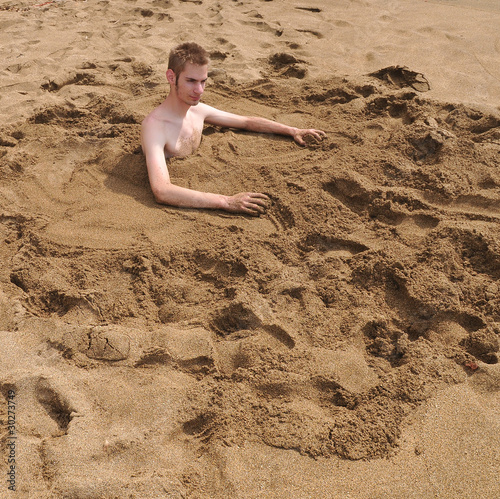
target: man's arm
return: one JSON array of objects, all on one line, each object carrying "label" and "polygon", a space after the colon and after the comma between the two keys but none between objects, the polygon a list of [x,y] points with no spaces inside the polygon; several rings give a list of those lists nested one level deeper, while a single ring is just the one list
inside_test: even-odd
[{"label": "man's arm", "polygon": [[198,191],[175,185],[171,183],[164,151],[164,141],[161,133],[158,129],[158,123],[146,119],[142,126],[142,147],[145,155],[150,184],[155,200],[159,203],[178,207],[220,209],[230,212],[257,215],[264,213],[269,199],[266,195],[258,193],[240,193],[233,196],[229,196]]},{"label": "man's arm", "polygon": [[313,129],[301,129],[282,124],[274,121],[263,118],[250,116],[242,116],[219,110],[210,106],[205,105],[205,122],[218,126],[233,128],[244,129],[250,131],[261,133],[273,133],[282,135],[291,136],[299,145],[305,145],[304,137],[309,135],[314,137],[315,139],[320,140],[326,135],[324,131]]}]

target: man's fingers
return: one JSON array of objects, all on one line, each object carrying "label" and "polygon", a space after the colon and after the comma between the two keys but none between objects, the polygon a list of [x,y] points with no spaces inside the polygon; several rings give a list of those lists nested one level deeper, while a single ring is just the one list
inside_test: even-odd
[{"label": "man's fingers", "polygon": [[297,134],[293,137],[294,141],[300,145],[306,145],[306,144],[302,137],[305,134],[299,134],[301,133]]},{"label": "man's fingers", "polygon": [[265,213],[268,206],[269,197],[259,194],[257,195],[252,195],[250,200],[245,204],[245,208],[255,211],[259,213]]},{"label": "man's fingers", "polygon": [[326,137],[326,133],[322,131],[318,130],[311,130],[309,133],[317,139],[321,141],[324,138],[322,137]]},{"label": "man's fingers", "polygon": [[242,212],[253,216],[258,216],[265,213],[265,208],[258,205],[252,205],[250,204],[247,206],[242,207]]},{"label": "man's fingers", "polygon": [[249,200],[250,202],[261,206],[266,207],[270,201],[270,199],[267,195],[259,193],[250,193],[249,196]]},{"label": "man's fingers", "polygon": [[323,140],[324,137],[326,137],[326,133],[324,131],[312,129],[302,129],[304,130],[299,130],[299,134],[295,135],[294,139],[299,145],[303,146],[307,145],[303,138],[310,135],[311,136],[316,140],[319,141]]},{"label": "man's fingers", "polygon": [[241,213],[242,213],[253,216],[258,216],[262,213],[258,211],[248,208],[243,208],[241,209]]},{"label": "man's fingers", "polygon": [[253,198],[258,198],[266,200],[267,200],[271,199],[266,194],[260,193],[248,193],[249,196]]},{"label": "man's fingers", "polygon": [[270,199],[267,195],[260,193],[255,193],[247,192],[245,193],[241,193],[233,197],[234,203],[228,211],[243,213],[255,216],[265,213],[270,203]]}]

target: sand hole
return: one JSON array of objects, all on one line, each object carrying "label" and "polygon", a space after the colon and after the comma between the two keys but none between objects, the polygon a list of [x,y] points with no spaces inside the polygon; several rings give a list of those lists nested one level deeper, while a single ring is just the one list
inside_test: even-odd
[{"label": "sand hole", "polygon": [[376,193],[371,193],[367,191],[357,182],[351,179],[336,179],[323,184],[323,189],[338,200],[342,204],[357,214],[363,213],[375,197]]},{"label": "sand hole", "polygon": [[47,379],[43,378],[40,378],[37,383],[35,389],[37,399],[47,413],[57,424],[62,434],[66,433],[70,422],[72,418],[70,413],[74,412],[67,400],[52,387]]},{"label": "sand hole", "polygon": [[357,242],[344,239],[326,236],[318,234],[310,234],[303,243],[303,248],[307,251],[315,249],[323,253],[326,257],[330,256],[341,257],[350,257],[359,253],[369,250],[367,246]]},{"label": "sand hole", "polygon": [[223,337],[231,335],[233,333],[244,330],[252,330],[260,326],[261,322],[253,312],[240,303],[235,303],[217,312],[211,323],[212,328],[216,331],[216,333]]},{"label": "sand hole", "polygon": [[271,325],[263,327],[266,332],[290,349],[295,347],[295,340],[282,328],[278,326],[274,325]]}]

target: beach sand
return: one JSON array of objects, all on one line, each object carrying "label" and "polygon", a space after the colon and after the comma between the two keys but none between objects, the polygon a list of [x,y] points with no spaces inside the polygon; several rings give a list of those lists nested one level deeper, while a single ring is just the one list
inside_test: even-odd
[{"label": "beach sand", "polygon": [[[316,1],[115,0],[38,2],[0,1],[0,146],[1,202],[0,343],[1,497],[64,498],[500,498],[500,373],[498,361],[500,326],[500,9],[495,1],[354,0]],[[206,103],[238,114],[262,116],[295,126],[326,130],[326,140],[300,147],[286,137],[207,127],[197,153],[169,163],[173,182],[195,189],[230,194],[242,191],[266,192],[273,201],[268,213],[258,218],[160,206],[152,199],[139,140],[141,119],[168,94],[165,76],[169,48],[183,41],[197,41],[211,52],[210,80],[203,98]]]}]

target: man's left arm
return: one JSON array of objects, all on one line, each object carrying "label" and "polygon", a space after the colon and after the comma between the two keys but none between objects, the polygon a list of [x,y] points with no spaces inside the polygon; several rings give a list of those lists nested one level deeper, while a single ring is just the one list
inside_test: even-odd
[{"label": "man's left arm", "polygon": [[321,130],[311,129],[302,129],[290,126],[274,121],[259,117],[249,116],[242,116],[212,108],[211,106],[205,106],[205,122],[213,125],[231,128],[243,129],[254,132],[261,133],[273,133],[282,135],[291,136],[299,145],[307,145],[303,137],[311,136],[318,140],[322,140],[327,134]]}]

